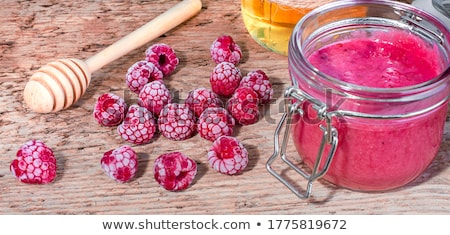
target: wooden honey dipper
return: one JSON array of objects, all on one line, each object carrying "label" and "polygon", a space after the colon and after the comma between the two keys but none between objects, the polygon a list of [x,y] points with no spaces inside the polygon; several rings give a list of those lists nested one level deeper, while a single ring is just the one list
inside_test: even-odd
[{"label": "wooden honey dipper", "polygon": [[156,38],[190,18],[199,12],[202,6],[201,0],[184,0],[165,12],[121,39],[113,44],[84,61],[72,58],[58,60],[47,64],[40,68],[36,73],[32,75],[24,90],[24,99],[27,106],[37,113],[45,113],[56,112],[69,107],[79,99],[83,95],[90,83],[92,73],[113,61],[135,49]]}]

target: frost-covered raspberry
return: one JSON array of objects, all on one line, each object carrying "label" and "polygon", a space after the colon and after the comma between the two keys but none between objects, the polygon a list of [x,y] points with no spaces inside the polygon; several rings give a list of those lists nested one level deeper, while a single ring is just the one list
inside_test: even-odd
[{"label": "frost-covered raspberry", "polygon": [[189,92],[185,101],[185,104],[193,111],[197,118],[198,117],[199,117],[204,110],[209,107],[220,107],[222,106],[222,102],[218,95],[213,92],[212,90],[202,87],[201,88],[197,88]]},{"label": "frost-covered raspberry", "polygon": [[201,137],[211,141],[215,141],[219,137],[224,135],[231,136],[233,132],[233,129],[235,125],[235,121],[233,117],[229,114],[227,110],[221,107],[211,107],[213,108],[208,108],[204,110],[204,111],[200,116],[197,122],[197,131]]},{"label": "frost-covered raspberry", "polygon": [[104,153],[103,157],[101,159],[101,166],[105,173],[111,178],[119,182],[124,183],[129,181],[135,177],[138,169],[138,163],[137,156],[134,150],[130,146],[124,145],[118,148],[110,150]]},{"label": "frost-covered raspberry", "polygon": [[248,125],[256,123],[259,119],[259,100],[258,95],[252,88],[246,87],[239,87],[228,101],[227,104],[227,109],[239,124],[244,125]]},{"label": "frost-covered raspberry", "polygon": [[197,173],[197,165],[195,161],[186,156],[180,152],[172,152],[163,154],[156,158],[154,164],[154,177],[157,183],[167,190],[172,191],[179,191],[184,190],[190,186]]},{"label": "frost-covered raspberry", "polygon": [[146,60],[155,64],[162,72],[164,76],[166,76],[172,73],[176,68],[179,62],[179,60],[175,52],[169,45],[163,43],[159,43],[151,46],[146,50],[145,54]]},{"label": "frost-covered raspberry", "polygon": [[273,96],[273,89],[268,77],[262,70],[258,70],[250,72],[245,76],[243,77],[240,83],[240,87],[249,87],[253,89],[258,95],[261,104],[265,104],[269,103]]},{"label": "frost-covered raspberry", "polygon": [[56,165],[56,159],[54,155],[52,150],[46,144],[39,140],[31,140],[23,144],[17,152],[16,155],[16,159],[11,162],[10,166],[10,170],[14,176],[22,182],[32,184],[46,184],[51,182],[55,179],[57,166]]},{"label": "frost-covered raspberry", "polygon": [[229,62],[222,62],[215,66],[210,77],[211,88],[217,95],[225,97],[229,97],[234,93],[235,89],[239,86],[242,76],[239,68],[238,68],[233,64]]},{"label": "frost-covered raspberry", "polygon": [[186,104],[169,103],[162,109],[158,119],[158,123],[159,129],[162,135],[169,139],[178,141],[187,139],[191,137],[195,133],[196,125],[196,118],[194,114]]},{"label": "frost-covered raspberry", "polygon": [[105,126],[117,126],[123,121],[127,107],[127,106],[123,98],[111,93],[105,93],[98,97],[94,107],[93,115],[96,120],[100,125]]},{"label": "frost-covered raspberry", "polygon": [[160,70],[156,65],[150,62],[143,60],[145,61],[139,61],[135,63],[127,70],[126,77],[126,83],[130,90],[138,94],[145,84],[155,80],[159,80],[163,78],[163,74]]},{"label": "frost-covered raspberry", "polygon": [[123,123],[118,126],[117,130],[120,136],[125,140],[131,143],[140,145],[150,142],[153,137],[156,130],[156,121],[152,113],[145,108],[134,104],[129,107],[129,108]]},{"label": "frost-covered raspberry", "polygon": [[219,172],[225,174],[232,175],[240,173],[245,169],[248,164],[248,151],[238,139],[234,137],[228,136],[222,136],[215,140],[212,146],[207,154],[208,158],[209,165],[214,169]]},{"label": "frost-covered raspberry", "polygon": [[149,110],[156,118],[159,114],[165,105],[171,102],[171,96],[169,91],[165,85],[162,80],[156,80],[145,85],[142,89],[139,94],[138,104],[143,107]]},{"label": "frost-covered raspberry", "polygon": [[237,65],[242,57],[242,53],[241,49],[238,44],[236,44],[232,37],[228,35],[225,35],[218,37],[212,44],[210,48],[210,53],[212,58],[215,63],[225,62],[229,62],[234,64]]}]

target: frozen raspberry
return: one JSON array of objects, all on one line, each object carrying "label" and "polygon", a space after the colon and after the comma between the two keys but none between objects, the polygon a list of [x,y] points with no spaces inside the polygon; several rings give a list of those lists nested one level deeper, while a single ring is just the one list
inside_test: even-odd
[{"label": "frozen raspberry", "polygon": [[239,85],[241,80],[241,73],[239,69],[234,64],[227,62],[221,62],[214,68],[210,78],[211,87],[213,91],[220,96],[227,97],[227,98],[231,96]]},{"label": "frozen raspberry", "polygon": [[105,126],[117,126],[123,121],[127,107],[126,103],[125,103],[124,99],[114,94],[108,93],[102,94],[104,95],[99,96],[94,107],[93,113],[94,117],[100,125]]},{"label": "frozen raspberry", "polygon": [[145,85],[142,89],[139,94],[138,104],[143,107],[149,110],[155,117],[159,116],[160,111],[162,110],[165,105],[171,102],[171,96],[169,91],[164,84],[162,80],[156,80]]},{"label": "frozen raspberry", "polygon": [[129,107],[129,108],[124,120],[123,123],[118,126],[117,130],[120,136],[125,140],[131,143],[138,144],[138,145],[143,144],[150,142],[153,137],[156,130],[156,121],[152,113],[145,108],[134,104]]},{"label": "frozen raspberry", "polygon": [[198,88],[193,90],[189,92],[185,101],[185,104],[193,111],[197,118],[198,117],[199,117],[204,110],[209,107],[222,107],[222,103],[221,99],[211,90],[206,88],[201,87],[203,88]]},{"label": "frozen raspberry", "polygon": [[191,137],[195,132],[196,126],[196,122],[194,113],[190,110],[188,106],[184,104],[170,103],[164,107],[159,116],[158,121],[159,129],[163,136],[169,139],[178,141],[187,139]]},{"label": "frozen raspberry", "polygon": [[201,137],[211,141],[215,141],[219,137],[224,135],[231,136],[233,132],[233,129],[235,125],[235,121],[233,117],[229,114],[227,110],[221,107],[213,107],[211,108],[207,108],[200,116],[197,123],[197,131]]},{"label": "frozen raspberry", "polygon": [[145,84],[155,80],[159,80],[163,78],[163,73],[158,69],[156,65],[150,62],[146,61],[139,61],[134,64],[127,70],[126,77],[126,83],[130,90],[138,94]]},{"label": "frozen raspberry", "polygon": [[183,154],[179,152],[172,152],[163,154],[156,158],[154,164],[154,177],[158,184],[167,190],[172,191],[179,191],[184,190],[190,186],[197,173],[197,167],[196,162]]},{"label": "frozen raspberry", "polygon": [[228,136],[222,136],[215,140],[212,146],[207,154],[208,158],[209,165],[214,169],[219,172],[225,174],[232,175],[240,173],[245,169],[248,163],[248,151],[238,139],[234,137]]},{"label": "frozen raspberry", "polygon": [[158,43],[151,46],[145,51],[146,60],[155,64],[162,72],[164,76],[166,76],[172,73],[176,68],[179,62],[179,60],[176,55],[174,50],[169,46],[166,44],[162,43]]},{"label": "frozen raspberry", "polygon": [[124,183],[129,181],[135,177],[138,167],[138,163],[136,154],[134,150],[129,146],[125,145],[115,149],[110,150],[105,152],[101,160],[101,166],[105,173],[110,177],[118,182]]},{"label": "frozen raspberry", "polygon": [[269,103],[273,96],[273,89],[268,77],[267,76],[262,70],[257,70],[255,71],[250,72],[245,76],[243,77],[240,83],[240,87],[249,87],[253,89],[258,95],[261,104],[265,104]]},{"label": "frozen raspberry", "polygon": [[227,105],[227,109],[230,113],[236,120],[239,124],[244,125],[248,125],[256,123],[258,120],[260,115],[258,106],[259,102],[258,94],[251,88],[247,87],[239,87],[235,92],[232,97],[228,100]]},{"label": "frozen raspberry", "polygon": [[14,176],[22,182],[32,184],[44,184],[52,182],[56,176],[56,158],[55,158],[52,150],[40,140],[30,140],[21,146],[16,155],[18,157],[10,163],[10,170]]},{"label": "frozen raspberry", "polygon": [[236,44],[232,37],[228,35],[224,35],[217,38],[213,43],[210,48],[210,53],[212,58],[215,63],[225,62],[229,62],[234,64],[237,65],[242,57],[242,53],[241,49],[238,44]]}]

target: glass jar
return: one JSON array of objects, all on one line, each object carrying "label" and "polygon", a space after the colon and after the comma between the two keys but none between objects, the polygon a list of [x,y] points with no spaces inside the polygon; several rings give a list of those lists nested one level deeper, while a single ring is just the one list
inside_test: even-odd
[{"label": "glass jar", "polygon": [[[386,191],[406,185],[423,173],[437,155],[442,140],[450,93],[450,68],[450,34],[444,25],[431,15],[408,4],[384,0],[343,0],[324,5],[307,14],[295,27],[290,40],[288,58],[289,70],[293,86],[285,91],[286,110],[275,131],[275,151],[266,164],[268,171],[301,198],[309,198],[314,180],[322,178],[338,186],[359,191]],[[272,164],[279,155],[287,165],[308,180],[305,189],[300,189],[272,168]],[[304,164],[300,166],[294,163],[293,156],[287,156],[286,148],[289,137],[293,141],[299,156]],[[354,11],[365,12],[363,17],[347,14]],[[284,132],[282,140],[278,139],[283,128]]]},{"label": "glass jar", "polygon": [[[335,0],[249,0],[241,0],[241,8],[244,25],[251,36],[256,42],[265,48],[283,55],[287,55],[288,51],[288,43],[294,27],[303,16],[312,10],[318,7]],[[347,12],[348,15],[352,14],[358,16],[363,16],[361,11],[357,10],[353,12]],[[410,3],[413,0],[397,0]]]},{"label": "glass jar", "polygon": [[333,0],[304,0],[300,1],[296,0],[241,0],[241,8],[243,20],[247,30],[254,40],[263,47],[280,54],[287,55],[289,39],[295,26],[302,17],[311,10]]}]

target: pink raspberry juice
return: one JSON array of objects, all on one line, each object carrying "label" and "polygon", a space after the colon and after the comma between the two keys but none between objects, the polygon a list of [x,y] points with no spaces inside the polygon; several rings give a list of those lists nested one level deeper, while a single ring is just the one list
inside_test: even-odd
[{"label": "pink raspberry juice", "polygon": [[[437,154],[443,136],[444,124],[447,112],[447,103],[427,113],[408,118],[392,119],[372,119],[347,116],[336,118],[333,123],[339,134],[339,143],[331,165],[324,178],[337,185],[355,190],[368,191],[376,191],[387,190],[400,187],[410,182],[420,175],[429,165]],[[402,30],[393,30],[368,36],[354,37],[350,39],[333,43],[313,52],[308,58],[311,64],[325,74],[345,82],[361,86],[373,88],[396,88],[416,85],[431,80],[440,74],[449,65],[443,65],[436,48],[428,45],[419,37]],[[293,140],[297,150],[304,161],[309,167],[313,167],[323,133],[318,127],[319,123],[312,122],[305,117],[301,118],[297,115],[292,127]],[[366,113],[376,112],[386,107],[365,106],[365,103],[344,102],[341,107]],[[312,109],[305,104],[306,115],[313,119],[316,115]],[[307,92],[310,87],[304,86],[300,88]]]}]

